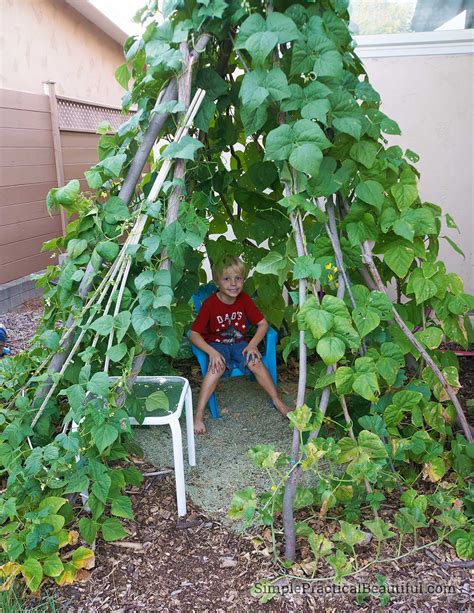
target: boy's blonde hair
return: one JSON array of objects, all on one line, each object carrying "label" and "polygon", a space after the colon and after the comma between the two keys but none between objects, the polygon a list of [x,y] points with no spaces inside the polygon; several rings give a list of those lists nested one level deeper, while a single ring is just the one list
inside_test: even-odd
[{"label": "boy's blonde hair", "polygon": [[245,265],[241,259],[237,257],[229,255],[226,255],[219,259],[216,263],[212,265],[212,276],[215,283],[217,283],[219,278],[222,274],[225,269],[230,268],[234,268],[238,270],[244,279],[246,271]]}]

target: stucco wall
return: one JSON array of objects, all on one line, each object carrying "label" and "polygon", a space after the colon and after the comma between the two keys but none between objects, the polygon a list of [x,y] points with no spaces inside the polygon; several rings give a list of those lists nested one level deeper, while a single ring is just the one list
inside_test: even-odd
[{"label": "stucco wall", "polygon": [[466,290],[474,294],[473,253],[474,244],[473,153],[473,91],[472,87],[473,55],[435,55],[427,56],[365,58],[364,63],[372,84],[381,95],[383,112],[398,122],[402,131],[402,137],[391,137],[390,142],[415,151],[420,157],[417,167],[421,173],[420,191],[423,199],[439,205],[454,218],[461,231],[460,236],[455,229],[442,231],[459,245],[465,254],[465,260],[454,251],[445,240],[441,240],[440,257],[446,262],[448,269],[461,275],[464,280]]},{"label": "stucco wall", "polygon": [[43,93],[42,81],[56,81],[56,94],[120,107],[123,90],[115,80],[114,71],[123,61],[122,47],[102,31],[61,0],[0,0],[0,87],[36,93]]}]

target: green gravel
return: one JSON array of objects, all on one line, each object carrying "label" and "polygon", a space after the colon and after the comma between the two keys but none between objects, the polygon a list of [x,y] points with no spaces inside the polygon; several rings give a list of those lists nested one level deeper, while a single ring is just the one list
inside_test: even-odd
[{"label": "green gravel", "polygon": [[[216,421],[208,415],[206,420],[207,434],[195,436],[197,467],[190,467],[187,463],[184,411],[181,421],[185,459],[185,474],[187,495],[207,514],[224,519],[233,495],[237,490],[250,486],[260,489],[270,486],[266,474],[253,465],[248,455],[248,450],[259,444],[273,444],[278,451],[290,452],[292,431],[287,420],[274,408],[266,394],[256,383],[243,378],[233,378],[222,383],[217,393],[220,416]],[[169,428],[165,426],[135,428],[135,438],[143,448],[147,460],[158,468],[173,467],[172,443]],[[193,391],[193,402],[195,407],[199,390],[196,387]],[[293,398],[283,396],[284,401],[291,405],[295,402]]]}]

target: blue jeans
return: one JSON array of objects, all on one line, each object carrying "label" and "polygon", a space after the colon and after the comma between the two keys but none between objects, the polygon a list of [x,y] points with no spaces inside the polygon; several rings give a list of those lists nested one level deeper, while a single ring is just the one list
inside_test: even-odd
[{"label": "blue jeans", "polygon": [[248,341],[242,341],[230,344],[226,344],[217,342],[210,342],[209,345],[215,349],[224,357],[226,364],[226,370],[223,376],[229,376],[232,369],[236,367],[246,374],[251,374],[246,362],[247,357],[242,354],[243,349],[248,345]]}]

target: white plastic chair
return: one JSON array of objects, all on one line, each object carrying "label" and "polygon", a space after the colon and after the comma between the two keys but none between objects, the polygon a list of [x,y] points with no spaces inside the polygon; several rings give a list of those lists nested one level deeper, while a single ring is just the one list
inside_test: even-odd
[{"label": "white plastic chair", "polygon": [[[193,411],[192,396],[189,382],[186,378],[178,376],[137,376],[132,392],[139,388],[145,393],[149,387],[149,394],[162,390],[167,396],[169,401],[169,410],[159,409],[152,412],[146,412],[144,420],[141,424],[132,417],[129,418],[132,425],[152,426],[169,425],[171,430],[172,437],[178,514],[181,517],[186,515],[186,504],[182,437],[181,428],[179,420],[182,412],[183,405],[185,406],[188,455],[189,466],[196,466],[193,420]],[[117,377],[110,377],[112,383]],[[127,407],[127,400],[125,400],[125,410]]]},{"label": "white plastic chair", "polygon": [[[169,402],[169,410],[161,409],[151,412],[145,412],[145,418],[141,424],[134,418],[130,416],[130,425],[156,426],[163,425],[170,425],[172,435],[176,490],[178,517],[187,515],[186,504],[182,436],[179,420],[181,416],[183,405],[185,406],[188,455],[189,466],[196,466],[192,396],[189,382],[186,378],[178,376],[137,376],[131,393],[138,387],[149,387],[149,393],[141,399],[145,400],[148,394],[158,391],[162,391],[167,395]],[[88,510],[88,492],[84,491],[81,495],[84,507]],[[72,426],[72,432],[77,431],[78,425],[73,421]],[[111,383],[117,381],[118,377],[110,376]],[[125,410],[127,407],[128,397],[125,401]],[[81,460],[79,454],[75,461]]]}]

